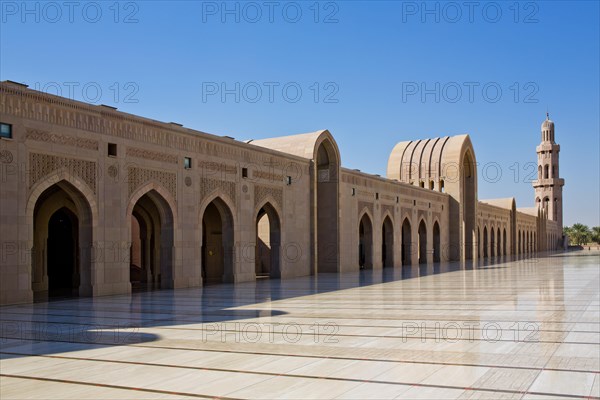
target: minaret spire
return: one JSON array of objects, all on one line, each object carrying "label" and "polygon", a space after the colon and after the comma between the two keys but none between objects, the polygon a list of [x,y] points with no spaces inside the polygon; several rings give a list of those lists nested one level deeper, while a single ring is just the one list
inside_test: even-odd
[{"label": "minaret spire", "polygon": [[560,178],[559,171],[559,158],[560,146],[555,141],[555,125],[553,121],[549,119],[549,113],[547,110],[545,119],[541,125],[541,143],[536,149],[538,157],[538,179],[532,182],[535,190],[535,199],[537,208],[543,210],[548,219],[558,222],[562,227],[562,188],[564,184],[564,179]]}]

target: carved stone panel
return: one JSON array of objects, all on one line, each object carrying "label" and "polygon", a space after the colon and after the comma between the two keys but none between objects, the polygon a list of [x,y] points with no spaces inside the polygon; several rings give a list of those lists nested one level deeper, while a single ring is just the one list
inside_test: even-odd
[{"label": "carved stone panel", "polygon": [[266,197],[270,195],[278,203],[275,205],[281,208],[283,204],[283,193],[282,188],[259,185],[254,185],[254,204],[256,208]]},{"label": "carved stone panel", "polygon": [[96,163],[92,161],[81,160],[72,158],[62,157],[38,153],[30,153],[29,160],[29,186],[31,187],[42,178],[58,171],[66,170],[71,174],[79,178],[87,184],[92,190],[95,195],[96,191]]},{"label": "carved stone panel", "polygon": [[139,148],[128,147],[126,151],[127,156],[130,157],[145,159],[173,164],[177,164],[178,160],[176,156],[171,154],[143,149]]},{"label": "carved stone panel", "polygon": [[366,208],[368,209],[372,217],[374,214],[373,207],[373,203],[371,202],[359,201],[358,204],[358,210],[359,214]]},{"label": "carved stone panel", "polygon": [[27,129],[26,134],[26,139],[31,140],[62,145],[86,149],[93,150],[98,150],[99,144],[96,140],[59,134],[40,130],[31,129]]},{"label": "carved stone panel", "polygon": [[209,194],[216,190],[220,189],[229,196],[232,201],[236,201],[236,186],[235,182],[226,181],[218,179],[208,178],[201,178],[200,184],[200,188],[201,196],[204,197]]},{"label": "carved stone panel", "polygon": [[129,196],[131,196],[136,189],[149,182],[153,181],[157,182],[162,186],[176,199],[177,189],[177,177],[175,173],[130,166],[128,170]]}]

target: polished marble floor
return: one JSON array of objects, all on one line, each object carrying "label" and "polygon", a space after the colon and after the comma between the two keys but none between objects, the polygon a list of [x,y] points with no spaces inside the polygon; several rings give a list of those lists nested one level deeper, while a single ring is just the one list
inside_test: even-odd
[{"label": "polished marble floor", "polygon": [[513,261],[499,260],[481,265],[455,263],[336,275],[330,274],[282,281],[274,280],[182,290],[137,293],[133,295],[75,299],[0,308],[0,399],[75,399],[237,398],[436,399],[527,399],[600,398],[600,253],[581,251]]}]

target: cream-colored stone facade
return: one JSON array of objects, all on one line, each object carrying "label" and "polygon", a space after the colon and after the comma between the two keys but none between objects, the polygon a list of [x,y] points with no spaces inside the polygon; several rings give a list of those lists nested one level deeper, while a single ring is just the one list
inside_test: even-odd
[{"label": "cream-colored stone facade", "polygon": [[93,296],[129,293],[133,290],[195,287],[222,282],[242,282],[266,277],[283,279],[326,272],[338,273],[366,268],[400,268],[404,265],[516,255],[523,256],[559,248],[562,241],[562,179],[558,178],[558,146],[554,142],[554,124],[545,121],[542,130],[543,142],[537,153],[555,151],[538,157],[542,170],[549,156],[552,160],[551,178],[534,181],[536,193],[542,191],[557,199],[552,205],[539,203],[533,211],[517,209],[514,198],[478,201],[475,151],[468,135],[398,143],[389,157],[387,178],[341,167],[341,156],[333,135],[327,131],[245,142],[192,130],[173,123],[165,123],[120,112],[110,107],[91,105],[30,90],[25,86],[7,81],[0,83],[0,122],[10,128],[10,137],[0,137],[0,235],[0,304],[26,303],[54,296]]}]

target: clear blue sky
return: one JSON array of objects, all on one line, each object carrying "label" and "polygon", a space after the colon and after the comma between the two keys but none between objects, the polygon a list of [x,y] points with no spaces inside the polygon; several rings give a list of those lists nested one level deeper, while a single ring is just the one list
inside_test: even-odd
[{"label": "clear blue sky", "polygon": [[[540,125],[548,108],[556,126],[556,138],[561,146],[561,174],[565,179],[565,225],[581,222],[599,226],[600,85],[599,2],[521,2],[481,2],[472,10],[463,3],[428,2],[426,11],[420,2],[294,2],[228,2],[225,10],[222,2],[119,2],[78,2],[70,9],[62,3],[29,2],[24,10],[22,1],[1,3],[0,79],[20,81],[56,94],[55,81],[65,96],[115,106],[124,111],[164,121],[175,121],[195,129],[239,139],[259,138],[329,129],[338,141],[344,166],[385,176],[388,154],[397,141],[465,133],[471,134],[479,164],[479,199],[516,196],[518,206],[533,206],[533,188],[525,180],[529,171],[527,163],[536,162],[535,146],[540,142]],[[221,83],[232,92],[221,98]],[[422,98],[422,83],[430,92]],[[503,176],[495,178],[498,165]]]}]

